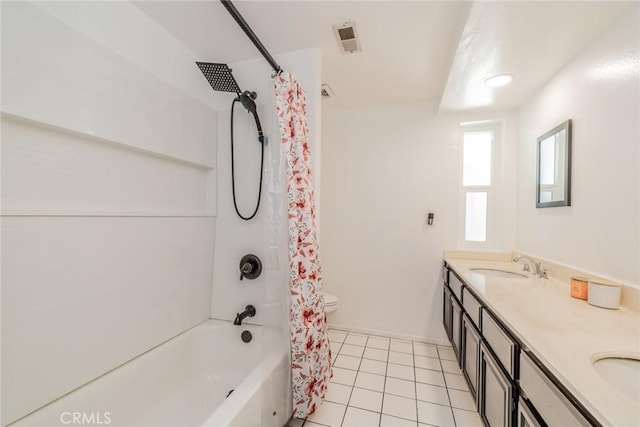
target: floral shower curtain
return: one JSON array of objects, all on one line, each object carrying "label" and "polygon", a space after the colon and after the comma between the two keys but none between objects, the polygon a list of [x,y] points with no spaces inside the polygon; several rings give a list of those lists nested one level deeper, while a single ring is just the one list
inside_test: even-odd
[{"label": "floral shower curtain", "polygon": [[321,277],[321,268],[318,256],[314,193],[312,181],[305,93],[291,73],[283,73],[275,78],[276,102],[281,141],[284,145],[287,164],[287,169],[289,260],[289,310],[291,342],[291,358],[294,417],[303,418],[313,413],[324,399],[328,383],[332,375],[330,353]]}]

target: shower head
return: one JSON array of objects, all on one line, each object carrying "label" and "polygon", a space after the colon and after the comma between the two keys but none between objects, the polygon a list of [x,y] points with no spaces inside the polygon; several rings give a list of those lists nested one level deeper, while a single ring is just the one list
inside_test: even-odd
[{"label": "shower head", "polygon": [[213,89],[217,91],[233,92],[240,96],[242,91],[240,89],[232,74],[232,71],[227,64],[215,63],[196,62],[196,63]]},{"label": "shower head", "polygon": [[234,100],[232,106],[232,121],[233,119],[233,107],[236,102],[240,102],[248,112],[254,116],[258,132],[258,138],[260,143],[264,143],[264,137],[257,112],[257,108],[254,101],[257,96],[256,92],[252,92],[248,91],[242,92],[232,74],[232,71],[227,64],[217,63],[196,62],[196,63],[213,89],[216,91],[235,92],[237,96]]}]

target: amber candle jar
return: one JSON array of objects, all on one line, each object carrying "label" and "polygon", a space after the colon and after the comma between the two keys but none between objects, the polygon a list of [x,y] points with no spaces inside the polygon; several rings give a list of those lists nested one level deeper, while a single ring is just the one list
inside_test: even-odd
[{"label": "amber candle jar", "polygon": [[570,296],[576,298],[586,300],[588,299],[588,283],[589,279],[584,277],[571,277]]}]

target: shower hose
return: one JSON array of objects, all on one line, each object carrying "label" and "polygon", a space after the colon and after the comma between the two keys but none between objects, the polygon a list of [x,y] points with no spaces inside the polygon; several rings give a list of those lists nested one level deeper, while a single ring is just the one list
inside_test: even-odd
[{"label": "shower hose", "polygon": [[[264,153],[264,143],[261,141],[261,153],[260,174],[258,194],[258,200],[255,209],[251,215],[247,217],[242,215],[239,210],[237,205],[235,187],[235,179],[234,156],[234,110],[235,104],[240,100],[237,98],[233,100],[231,108],[230,132],[231,148],[231,159],[232,181],[232,192],[234,207],[237,214],[242,220],[248,221],[255,217],[258,211],[260,204],[263,175]],[[256,112],[251,114],[258,114]]]}]

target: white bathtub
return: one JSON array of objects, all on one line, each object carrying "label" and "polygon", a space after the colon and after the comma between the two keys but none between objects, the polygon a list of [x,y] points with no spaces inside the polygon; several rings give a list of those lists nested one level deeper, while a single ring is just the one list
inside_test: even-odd
[{"label": "white bathtub", "polygon": [[[85,425],[142,426],[283,426],[291,414],[288,355],[282,344],[282,334],[270,329],[247,325],[237,326],[225,321],[209,320],[191,329],[16,422],[11,426],[62,426]],[[248,329],[254,336],[250,343],[242,342],[240,333]],[[229,390],[235,390],[228,398]]]}]

